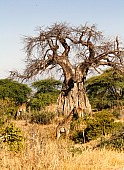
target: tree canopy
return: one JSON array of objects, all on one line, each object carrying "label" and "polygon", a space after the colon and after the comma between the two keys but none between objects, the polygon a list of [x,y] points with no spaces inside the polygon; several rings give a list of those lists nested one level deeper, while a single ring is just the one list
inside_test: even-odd
[{"label": "tree canopy", "polygon": [[31,91],[31,90],[27,85],[19,83],[16,81],[14,81],[10,79],[1,79],[0,82],[0,99],[2,99],[9,98],[14,100],[17,104],[21,104],[26,101],[28,96],[30,95]]},{"label": "tree canopy", "polygon": [[119,74],[115,71],[112,69],[107,69],[104,73],[98,76],[95,76],[91,78],[86,81],[86,90],[89,97],[90,101],[93,106],[98,108],[99,109],[110,107],[114,106],[115,104],[117,107],[117,103],[119,106],[120,104],[123,105],[124,101],[124,75]]},{"label": "tree canopy", "polygon": [[37,82],[32,83],[33,88],[35,88],[37,92],[38,93],[43,92],[41,93],[50,92],[57,92],[61,89],[62,83],[61,81],[53,79],[54,78],[48,78],[48,79],[36,81]]},{"label": "tree canopy", "polygon": [[30,103],[32,108],[32,109],[36,109],[38,110],[42,109],[46,106],[53,103],[56,103],[58,96],[60,92],[60,89],[62,85],[62,82],[58,80],[56,80],[52,78],[47,78],[49,79],[42,80],[32,83],[32,87],[36,89],[36,92]]}]

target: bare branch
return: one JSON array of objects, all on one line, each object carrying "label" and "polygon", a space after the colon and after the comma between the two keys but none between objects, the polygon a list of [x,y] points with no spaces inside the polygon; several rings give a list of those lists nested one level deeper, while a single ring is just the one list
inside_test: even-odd
[{"label": "bare branch", "polygon": [[[89,26],[86,23],[84,26],[76,27],[71,27],[65,23],[54,23],[51,27],[47,27],[43,29],[41,27],[38,33],[38,36],[34,37],[25,37],[24,41],[25,43],[25,51],[27,55],[26,64],[26,69],[21,76],[17,71],[13,72],[12,70],[11,75],[13,77],[19,77],[23,79],[28,79],[38,74],[43,72],[47,67],[52,68],[58,65],[62,68],[65,78],[65,79],[69,79],[69,78],[81,73],[83,78],[84,74],[88,75],[88,71],[91,67],[96,70],[100,65],[104,65],[112,67],[116,69],[124,70],[124,48],[121,47],[118,37],[113,41],[111,40],[104,40],[102,32],[98,31],[95,25]],[[73,58],[79,62],[73,67]],[[79,60],[76,59],[77,56]]]}]

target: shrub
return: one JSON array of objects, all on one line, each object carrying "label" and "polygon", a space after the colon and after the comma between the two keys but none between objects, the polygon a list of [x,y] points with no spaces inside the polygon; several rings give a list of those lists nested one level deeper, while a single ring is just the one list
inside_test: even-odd
[{"label": "shrub", "polygon": [[47,125],[45,124],[50,124],[53,119],[54,119],[55,115],[54,113],[50,112],[37,112],[39,113],[35,113],[31,115],[31,123],[43,124]]},{"label": "shrub", "polygon": [[70,139],[76,143],[85,143],[85,137],[83,131],[79,130],[76,130],[71,134]]},{"label": "shrub", "polygon": [[44,107],[49,105],[53,103],[56,103],[59,93],[57,92],[44,92],[46,93],[40,92],[42,93],[36,93],[35,95],[30,102],[31,109],[36,110],[41,110],[41,108],[45,108]]},{"label": "shrub", "polygon": [[3,100],[4,99],[0,99],[0,116],[3,116],[1,117],[6,116],[8,117],[6,118],[11,118],[15,115],[16,111],[16,104],[13,100],[13,99],[6,98]]},{"label": "shrub", "polygon": [[93,77],[87,80],[85,84],[86,86],[86,90],[87,94],[89,97],[90,102],[92,106],[92,108],[99,110],[112,108],[114,105],[114,107],[118,107],[123,106],[124,100],[124,74],[120,74],[112,69],[108,69],[104,71],[104,73],[98,76]]},{"label": "shrub", "polygon": [[87,119],[87,129],[86,127],[85,132],[86,138],[89,140],[87,141],[95,139],[101,136],[102,135],[110,134],[112,132],[114,123],[114,118],[112,114],[107,110],[103,110],[99,112],[98,112],[95,114],[93,119],[89,118],[91,119]]},{"label": "shrub", "polygon": [[124,151],[124,127],[123,125],[122,129],[112,134],[112,135],[108,140],[100,141],[102,142],[98,145],[96,146],[102,148],[103,148],[103,147],[107,149],[111,149],[119,151]]},{"label": "shrub", "polygon": [[25,84],[20,83],[16,81],[14,81],[11,79],[0,79],[0,99],[1,99],[5,100],[3,99],[9,98],[9,99],[14,101],[19,104],[20,104],[26,101],[27,100],[27,96],[29,96],[31,92],[31,89]]},{"label": "shrub", "polygon": [[76,143],[85,143],[86,138],[85,140],[85,138],[84,131],[86,127],[86,120],[82,118],[76,118],[78,119],[74,119],[70,125],[70,128],[72,132],[71,133],[70,139],[72,140]]},{"label": "shrub", "polygon": [[5,143],[9,146],[9,150],[12,151],[16,152],[21,151],[24,147],[24,137],[20,129],[15,126],[15,125],[11,123],[12,124],[9,124],[5,127],[2,129],[1,134],[1,138],[2,138],[4,143]]},{"label": "shrub", "polygon": [[[107,134],[112,133],[114,125],[114,118],[112,114],[108,111],[106,110],[102,110],[102,111],[95,113],[93,117],[91,118],[92,117],[87,117],[85,121],[86,127],[83,132],[83,129],[76,129],[71,136],[71,139],[77,143],[77,142],[82,143],[87,142],[91,140],[93,140],[101,136],[103,136]],[[82,121],[80,125],[80,128],[83,122],[84,124],[84,121]],[[78,122],[79,124],[79,121]]]}]

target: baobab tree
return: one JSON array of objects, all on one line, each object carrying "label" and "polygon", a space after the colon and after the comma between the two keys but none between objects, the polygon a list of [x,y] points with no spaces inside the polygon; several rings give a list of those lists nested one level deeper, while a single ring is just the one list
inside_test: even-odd
[{"label": "baobab tree", "polygon": [[84,86],[85,80],[91,70],[95,70],[95,71],[99,72],[101,66],[107,66],[112,67],[117,70],[124,72],[124,55],[123,50],[117,37],[113,40],[106,40],[102,32],[98,31],[95,25],[89,26],[86,24],[83,26],[75,27],[71,26],[66,23],[54,23],[51,27],[39,28],[38,35],[34,37],[30,36],[24,38],[25,46],[25,50],[27,55],[26,62],[26,68],[22,74],[21,74],[16,71],[11,71],[11,76],[16,77],[23,79],[29,79],[43,72],[47,69],[51,69],[55,67],[61,68],[64,79],[62,89],[58,99],[58,105],[62,112],[67,115],[71,112],[74,107],[82,109],[82,114],[91,112],[91,106],[87,97]]}]

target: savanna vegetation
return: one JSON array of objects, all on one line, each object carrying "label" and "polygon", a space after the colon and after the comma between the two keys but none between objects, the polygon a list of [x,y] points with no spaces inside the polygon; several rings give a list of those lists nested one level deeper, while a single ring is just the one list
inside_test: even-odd
[{"label": "savanna vegetation", "polygon": [[[58,141],[56,140],[55,133],[56,127],[59,122],[56,118],[56,113],[45,110],[47,105],[55,104],[61,88],[62,84],[60,81],[53,79],[54,78],[35,82],[32,85],[32,89],[28,88],[28,90],[23,93],[22,92],[27,85],[22,84],[23,90],[19,88],[21,84],[17,83],[21,94],[16,97],[16,92],[14,93],[11,89],[9,85],[5,85],[7,89],[7,93],[2,93],[6,96],[1,99],[1,108],[0,112],[1,116],[0,123],[0,146],[1,152],[0,157],[2,169],[61,169],[107,169],[120,169],[124,167],[123,157],[124,155],[124,124],[122,120],[123,113],[124,85],[124,77],[113,72],[113,70],[106,70],[103,74],[91,78],[87,80],[86,85],[87,92],[94,111],[91,117],[87,113],[84,118],[74,119],[71,123],[70,139],[64,139],[63,137]],[[23,101],[27,100],[29,97],[32,90],[35,90],[35,92],[28,104],[31,108],[31,113],[27,120],[19,120],[15,121],[13,115],[15,112],[20,97],[25,99]],[[11,83],[15,81],[5,79],[5,82]],[[9,96],[9,90],[14,95]],[[85,124],[85,128],[81,128],[83,124]],[[4,80],[0,81],[4,83]],[[118,93],[115,93],[116,89]]]},{"label": "savanna vegetation", "polygon": [[27,101],[27,100],[31,93],[31,88],[30,88],[25,84],[20,83],[11,79],[1,79],[0,82],[0,118],[7,117],[14,117],[17,110],[18,106]]},{"label": "savanna vegetation", "polygon": [[[95,170],[124,169],[124,163],[123,159],[124,155],[124,84],[123,49],[120,44],[118,37],[113,41],[105,39],[102,32],[98,31],[95,25],[91,26],[86,25],[78,27],[71,27],[65,23],[55,24],[50,27],[39,30],[39,35],[35,37],[25,37],[25,47],[27,55],[26,63],[27,65],[25,71],[21,74],[17,72],[11,72],[11,77],[27,80],[47,70],[57,67],[64,79],[63,84],[61,81],[50,78],[34,82],[29,86],[10,79],[6,79],[0,80],[0,168],[13,170],[32,170],[30,169],[39,170],[41,169],[46,170]],[[57,125],[65,119],[73,108],[80,108],[83,112],[83,117],[75,116],[70,123],[70,133],[67,139],[63,134],[58,141],[55,136]],[[15,121],[14,116],[17,112],[18,107],[24,103],[26,103],[27,111],[22,113],[25,115]],[[104,71],[103,74],[87,79],[87,75],[93,70],[98,72],[103,66],[112,68]]]}]

